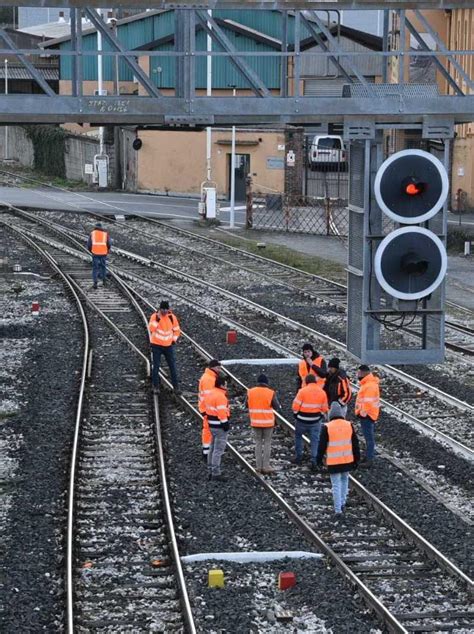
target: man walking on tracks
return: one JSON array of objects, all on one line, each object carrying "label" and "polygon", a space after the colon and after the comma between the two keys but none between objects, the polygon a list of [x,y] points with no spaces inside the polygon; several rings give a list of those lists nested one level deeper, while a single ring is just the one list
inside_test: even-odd
[{"label": "man walking on tracks", "polygon": [[225,377],[221,375],[217,377],[215,387],[211,389],[205,398],[205,412],[209,423],[209,427],[212,435],[212,441],[208,456],[208,479],[214,481],[226,481],[227,479],[221,473],[221,460],[226,447],[230,423],[229,424],[230,413],[229,402],[227,394]]},{"label": "man walking on tracks", "polygon": [[221,370],[221,363],[216,359],[209,360],[209,363],[199,381],[199,398],[198,405],[200,413],[203,415],[201,440],[202,444],[202,451],[203,457],[207,462],[207,458],[212,441],[212,436],[206,414],[205,404],[205,400],[207,396],[215,386],[216,382]]},{"label": "man walking on tracks", "polygon": [[107,256],[110,251],[111,245],[111,241],[108,232],[103,229],[101,223],[97,222],[94,229],[89,236],[87,247],[92,255],[92,266],[93,288],[97,289],[98,283],[98,279],[101,279],[104,286],[106,285],[107,265]]},{"label": "man walking on tracks", "polygon": [[349,472],[357,466],[360,456],[358,439],[352,423],[344,418],[341,407],[337,402],[333,402],[329,414],[329,422],[324,425],[321,434],[318,451],[317,462],[318,466],[322,465],[323,458],[326,453],[326,465],[331,478],[334,506],[336,517],[340,517],[345,507],[348,494]]},{"label": "man walking on tracks", "polygon": [[151,315],[149,322],[149,330],[153,359],[153,365],[152,380],[154,393],[159,393],[159,372],[161,356],[164,355],[168,364],[171,376],[171,381],[176,395],[180,394],[174,347],[181,333],[179,323],[177,318],[170,309],[169,302],[165,300],[161,302],[158,310]]},{"label": "man walking on tracks", "polygon": [[375,454],[375,424],[379,417],[380,407],[380,397],[379,378],[372,373],[368,365],[360,365],[358,372],[358,377],[360,384],[360,388],[356,398],[355,412],[359,419],[366,443],[366,455],[361,463],[361,467],[371,467]]},{"label": "man walking on tracks", "polygon": [[261,373],[258,377],[256,386],[248,390],[247,397],[247,401],[251,426],[253,429],[255,440],[255,448],[256,470],[264,475],[273,475],[275,470],[270,467],[271,442],[275,421],[274,409],[282,409],[274,390],[269,387],[267,375]]}]

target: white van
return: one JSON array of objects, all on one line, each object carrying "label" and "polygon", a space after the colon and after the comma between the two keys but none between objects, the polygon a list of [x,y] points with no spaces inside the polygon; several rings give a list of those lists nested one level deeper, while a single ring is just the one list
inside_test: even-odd
[{"label": "white van", "polygon": [[315,135],[310,146],[308,159],[311,169],[323,168],[326,166],[334,166],[341,170],[347,169],[347,155],[342,137],[335,135]]}]

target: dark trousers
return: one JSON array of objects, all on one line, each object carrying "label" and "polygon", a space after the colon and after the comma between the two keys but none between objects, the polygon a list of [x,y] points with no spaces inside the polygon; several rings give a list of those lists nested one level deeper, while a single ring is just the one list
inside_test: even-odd
[{"label": "dark trousers", "polygon": [[159,373],[161,356],[164,355],[170,370],[172,384],[176,390],[178,387],[178,377],[176,365],[176,360],[174,348],[174,345],[168,346],[163,346],[152,344],[153,365],[152,378],[153,385],[157,387],[159,386]]},{"label": "dark trousers", "polygon": [[105,280],[106,278],[107,271],[106,267],[107,263],[107,255],[92,255],[92,273],[93,283],[96,284],[98,279]]},{"label": "dark trousers", "polygon": [[367,416],[368,417],[359,417],[359,419],[364,437],[366,442],[366,460],[373,460],[375,455],[375,422],[371,418]]}]

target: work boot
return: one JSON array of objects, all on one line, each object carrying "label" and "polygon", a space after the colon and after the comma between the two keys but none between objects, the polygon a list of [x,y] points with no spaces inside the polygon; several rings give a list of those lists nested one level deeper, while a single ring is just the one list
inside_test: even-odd
[{"label": "work boot", "polygon": [[212,481],[227,482],[228,480],[228,478],[227,478],[221,474],[220,475],[216,475],[212,476]]},{"label": "work boot", "polygon": [[104,278],[102,282],[102,283],[105,288],[106,284],[106,279]]},{"label": "work boot", "polygon": [[264,475],[273,476],[276,472],[277,471],[273,468],[270,467],[266,469],[262,469],[261,472]]},{"label": "work boot", "polygon": [[368,469],[372,467],[373,463],[373,460],[371,459],[363,459],[360,464],[360,468],[364,469]]},{"label": "work boot", "polygon": [[97,282],[94,282],[92,287],[93,289],[97,289],[98,287]]},{"label": "work boot", "polygon": [[315,463],[312,463],[310,469],[312,473],[318,473],[320,471],[320,467]]},{"label": "work boot", "polygon": [[302,463],[302,458],[294,457],[291,459],[291,463],[300,466]]}]

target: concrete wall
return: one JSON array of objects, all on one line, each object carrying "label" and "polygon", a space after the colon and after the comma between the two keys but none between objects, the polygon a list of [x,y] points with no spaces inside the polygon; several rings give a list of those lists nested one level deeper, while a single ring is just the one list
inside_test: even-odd
[{"label": "concrete wall", "polygon": [[[171,192],[199,194],[201,182],[206,178],[206,131],[201,131],[140,131],[139,136],[143,142],[141,150],[137,153],[138,167],[138,177],[137,188],[142,191]],[[250,172],[252,176],[254,191],[269,192],[275,191],[282,192],[284,185],[284,131],[237,130],[236,139],[236,154],[250,154]],[[212,135],[212,179],[217,181],[219,196],[228,196],[229,165],[228,156],[231,152],[231,130],[214,129]],[[280,162],[282,167],[276,167]]]},{"label": "concrete wall", "polygon": [[34,158],[33,145],[23,129],[19,127],[12,126],[8,126],[8,157],[5,152],[5,127],[0,125],[0,158],[3,159],[7,158],[15,160],[27,167],[33,167]]},{"label": "concrete wall", "polygon": [[[94,155],[99,153],[99,145],[98,140],[84,136],[74,135],[68,135],[66,139],[65,161],[66,177],[72,180],[80,180],[92,184],[92,176],[85,173],[85,163],[93,163]],[[9,150],[7,158],[13,159],[25,167],[33,167],[34,161],[34,152],[32,142],[21,127],[10,126],[8,132],[8,142]],[[114,145],[107,142],[106,149],[110,159],[110,182],[114,183]],[[0,127],[0,159],[5,158],[5,140],[4,127]]]}]

